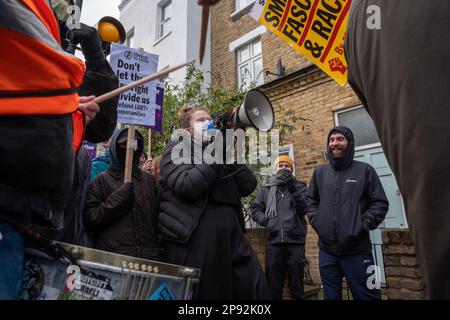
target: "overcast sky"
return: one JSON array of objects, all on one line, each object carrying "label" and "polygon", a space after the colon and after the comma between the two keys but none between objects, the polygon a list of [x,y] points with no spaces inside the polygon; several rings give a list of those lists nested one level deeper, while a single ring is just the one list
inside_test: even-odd
[{"label": "overcast sky", "polygon": [[81,18],[81,22],[92,26],[98,22],[98,20],[104,16],[111,16],[119,20],[119,11],[118,6],[122,0],[84,0],[83,3]]},{"label": "overcast sky", "polygon": [[[83,3],[81,15],[81,22],[91,26],[94,26],[102,17],[107,16],[111,16],[119,20],[119,16],[120,16],[118,7],[122,0],[84,0]],[[77,50],[75,56],[84,60],[84,58],[81,52]]]}]

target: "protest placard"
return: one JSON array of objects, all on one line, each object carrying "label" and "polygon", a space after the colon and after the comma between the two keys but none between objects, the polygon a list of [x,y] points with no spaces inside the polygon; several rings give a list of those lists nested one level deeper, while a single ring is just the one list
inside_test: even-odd
[{"label": "protest placard", "polygon": [[96,157],[96,147],[97,145],[88,141],[84,140],[83,143],[84,147],[86,150],[90,159],[92,160],[93,159]]},{"label": "protest placard", "polygon": [[163,110],[164,90],[164,83],[157,80],[156,84],[156,88],[155,109],[155,123],[153,126],[149,126],[150,129],[161,132],[162,130],[162,120]]},{"label": "protest placard", "polygon": [[[140,125],[151,127],[155,126],[156,97],[159,92],[156,87],[158,81],[152,81],[120,94],[118,106],[118,123]],[[140,50],[127,47],[113,43],[111,46],[111,54],[110,63],[118,78],[120,87],[124,86],[132,82],[143,78],[157,71],[159,56]],[[161,109],[161,105],[157,108]]]},{"label": "protest placard", "polygon": [[344,53],[344,42],[351,0],[256,0],[250,14],[256,20],[320,68],[338,83],[344,86],[347,82],[347,64]]}]

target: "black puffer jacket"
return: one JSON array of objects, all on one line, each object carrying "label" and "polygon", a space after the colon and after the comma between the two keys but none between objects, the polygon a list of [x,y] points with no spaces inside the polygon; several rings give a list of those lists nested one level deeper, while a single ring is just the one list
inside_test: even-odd
[{"label": "black puffer jacket", "polygon": [[170,141],[167,146],[161,161],[161,178],[162,192],[159,219],[159,225],[163,238],[170,241],[181,243],[187,243],[192,233],[197,226],[201,215],[205,210],[208,201],[229,205],[234,208],[243,230],[245,229],[240,198],[252,193],[256,187],[257,181],[252,172],[244,165],[175,164],[172,160],[171,154],[178,141]]},{"label": "black puffer jacket", "polygon": [[304,244],[307,232],[307,227],[305,219],[306,209],[306,183],[294,179],[290,185],[283,185],[277,186],[277,193],[276,197],[277,205],[277,215],[272,218],[268,218],[265,214],[267,201],[270,189],[269,185],[262,187],[251,206],[252,216],[253,220],[262,226],[266,227],[270,232],[268,242],[272,244],[285,243],[293,243]]},{"label": "black puffer jacket", "polygon": [[153,176],[141,170],[137,166],[143,145],[143,138],[136,130],[136,137],[138,141],[138,150],[134,155],[132,182],[124,184],[124,168],[116,153],[118,139],[127,134],[127,129],[122,129],[115,132],[112,138],[110,147],[111,165],[109,169],[97,177],[89,187],[84,214],[85,225],[93,234],[95,248],[101,250],[154,260],[158,260],[160,256],[160,249],[157,230],[157,218],[159,203],[159,189]]},{"label": "black puffer jacket", "polygon": [[344,127],[336,127],[332,130],[340,132],[349,140],[349,144],[342,157],[335,159],[328,147],[329,163],[316,168],[311,179],[307,194],[309,202],[308,211],[308,217],[311,224],[319,236],[319,246],[323,250],[336,255],[351,254],[358,254],[371,249],[371,242],[369,236],[369,231],[375,229],[384,219],[388,211],[389,204],[380,181],[374,169],[368,164],[353,160],[354,146],[353,135],[349,129]]}]

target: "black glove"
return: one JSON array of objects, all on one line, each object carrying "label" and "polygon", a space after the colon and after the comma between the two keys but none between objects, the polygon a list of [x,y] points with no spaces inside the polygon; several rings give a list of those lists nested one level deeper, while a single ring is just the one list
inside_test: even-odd
[{"label": "black glove", "polygon": [[297,183],[296,179],[292,179],[287,182],[288,191],[292,194],[298,193]]},{"label": "black glove", "polygon": [[79,43],[81,47],[83,55],[87,61],[97,60],[105,58],[98,33],[96,29],[92,27],[82,23],[80,25],[80,29],[74,29],[70,31],[69,38],[71,42],[75,45]]},{"label": "black glove", "polygon": [[113,193],[115,198],[116,198],[117,202],[132,204],[134,203],[134,183],[132,182],[127,182],[122,185]]}]

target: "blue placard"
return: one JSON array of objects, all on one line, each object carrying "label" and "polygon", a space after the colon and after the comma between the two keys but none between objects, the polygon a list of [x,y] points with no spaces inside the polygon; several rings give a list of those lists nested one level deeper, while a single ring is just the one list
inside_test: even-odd
[{"label": "blue placard", "polygon": [[163,283],[152,296],[150,296],[149,300],[175,300],[175,298],[170,289],[166,283]]}]

